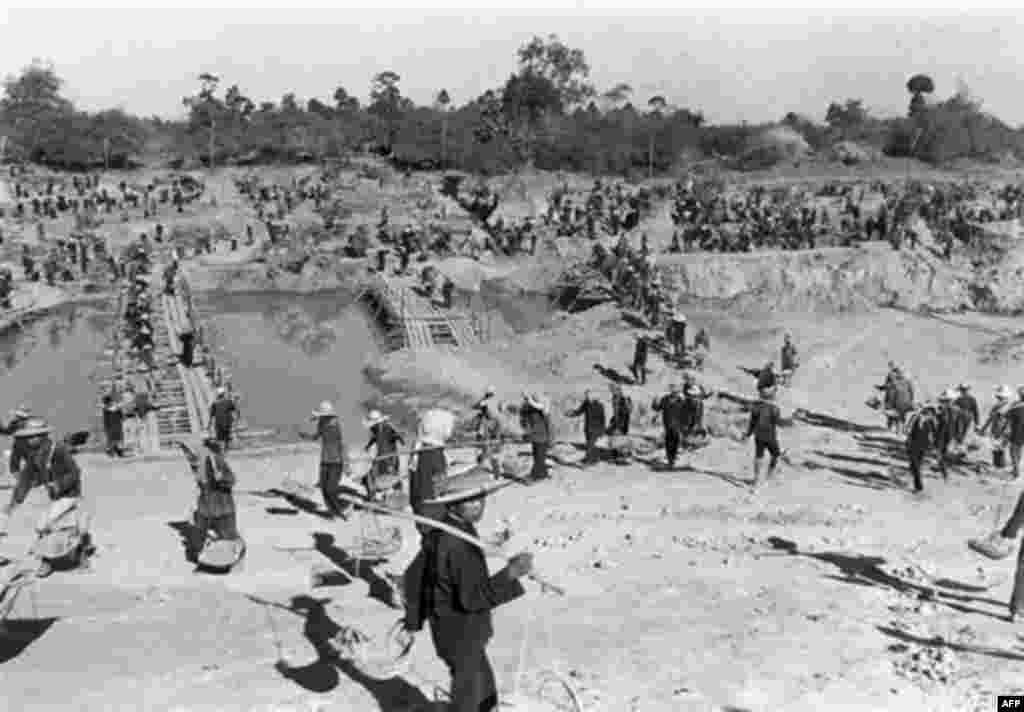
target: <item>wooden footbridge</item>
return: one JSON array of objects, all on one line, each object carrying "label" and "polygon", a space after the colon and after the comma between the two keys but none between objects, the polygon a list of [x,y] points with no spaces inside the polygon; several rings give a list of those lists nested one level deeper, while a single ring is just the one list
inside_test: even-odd
[{"label": "wooden footbridge", "polygon": [[391,347],[420,351],[444,348],[466,348],[480,344],[485,340],[485,325],[477,314],[439,308],[429,298],[422,295],[409,283],[378,275],[372,283],[364,288],[357,299],[368,306],[374,318],[384,329]]},{"label": "wooden footbridge", "polygon": [[137,434],[126,432],[126,447],[138,454],[158,454],[172,448],[172,441],[187,436],[205,434],[210,405],[214,398],[213,375],[208,370],[211,364],[205,360],[191,369],[181,365],[179,356],[182,350],[179,334],[189,326],[198,332],[198,326],[187,290],[180,290],[173,296],[154,290],[152,327],[153,333],[155,370],[146,369],[120,353],[120,344],[124,334],[124,298],[119,300],[114,352],[114,378],[118,381],[141,380],[150,392],[155,409],[140,423]]}]

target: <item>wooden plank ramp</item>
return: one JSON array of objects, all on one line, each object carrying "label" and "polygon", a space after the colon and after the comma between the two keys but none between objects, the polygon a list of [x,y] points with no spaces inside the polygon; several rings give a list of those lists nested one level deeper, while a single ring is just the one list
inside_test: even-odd
[{"label": "wooden plank ramp", "polygon": [[429,299],[421,296],[409,286],[380,275],[374,288],[393,313],[398,314],[405,337],[405,346],[411,350],[427,350],[445,347],[459,349],[481,344],[481,339],[474,329],[468,314],[451,312],[437,308]]}]

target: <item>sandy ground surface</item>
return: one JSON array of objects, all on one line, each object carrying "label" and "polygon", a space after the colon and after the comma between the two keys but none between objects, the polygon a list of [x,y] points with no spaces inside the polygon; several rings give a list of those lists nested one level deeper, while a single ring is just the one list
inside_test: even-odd
[{"label": "sandy ground surface", "polygon": [[[911,496],[900,448],[891,436],[866,426],[815,427],[799,422],[781,434],[791,461],[755,493],[749,490],[750,446],[724,437],[685,458],[678,471],[665,471],[659,451],[626,465],[602,464],[583,471],[576,448],[562,446],[552,482],[508,489],[491,500],[483,531],[507,525],[515,532],[507,550],[533,549],[539,569],[568,590],[565,599],[540,593],[532,584],[526,597],[498,611],[492,655],[503,691],[572,709],[551,671],[570,681],[586,710],[788,710],[991,709],[995,693],[1019,692],[1024,674],[1024,629],[1003,622],[1013,564],[985,562],[966,551],[965,539],[987,532],[1008,511],[1020,486],[983,466],[958,469],[948,482],[930,476],[925,496]],[[12,709],[239,710],[259,709],[406,710],[424,704],[447,679],[423,634],[403,670],[381,669],[385,633],[399,615],[389,604],[388,574],[400,572],[416,548],[415,531],[403,524],[404,548],[387,562],[357,567],[352,558],[361,523],[333,524],[267,491],[287,480],[315,481],[316,451],[238,457],[240,525],[250,545],[243,570],[221,577],[192,573],[172,524],[186,518],[194,494],[183,462],[112,463],[100,457],[83,457],[99,552],[91,572],[55,574],[18,600],[11,631],[0,649],[5,694]],[[878,419],[861,404],[890,356],[901,358],[926,395],[968,375],[986,405],[988,388],[1007,372],[1005,364],[979,364],[973,354],[1008,324],[987,318],[983,328],[884,312],[794,329],[806,363],[782,401],[872,426]],[[541,377],[528,341],[545,338],[554,352],[566,339],[601,341],[610,366],[621,368],[629,334],[601,323],[598,310],[581,317],[498,354],[461,355],[467,384],[490,362],[489,378],[509,394]],[[757,364],[791,322],[783,320],[744,332],[729,324],[712,325],[713,360],[703,377],[712,386],[742,390],[746,376],[733,376],[737,363]],[[320,661],[314,647],[341,627],[355,627],[375,641],[369,663]],[[594,354],[582,345],[542,387],[557,398],[603,382],[586,363]],[[20,552],[42,503],[36,495],[14,518],[4,553]],[[656,358],[650,386],[629,389],[639,405],[677,375]],[[327,571],[325,585],[310,589],[313,570]],[[571,424],[560,418],[561,436],[578,440]],[[655,434],[648,415],[637,418],[639,431]],[[717,405],[715,417],[743,421]]]}]

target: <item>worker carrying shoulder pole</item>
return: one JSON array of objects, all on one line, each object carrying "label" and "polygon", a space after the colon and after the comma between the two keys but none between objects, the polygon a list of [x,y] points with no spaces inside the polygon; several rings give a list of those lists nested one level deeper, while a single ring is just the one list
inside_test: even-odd
[{"label": "worker carrying shoulder pole", "polygon": [[[493,712],[499,705],[495,675],[486,652],[486,647],[494,632],[491,611],[522,596],[525,592],[519,580],[530,573],[533,567],[532,553],[521,553],[510,559],[508,565],[493,576],[489,574],[484,553],[481,549],[445,531],[433,528],[424,536],[421,550],[405,574],[406,615],[403,622],[405,646],[411,645],[413,636],[429,620],[435,651],[448,668],[451,676],[450,707],[451,712]],[[486,496],[508,483],[496,482],[485,468],[477,466],[467,472],[451,477],[439,486],[439,494],[427,503],[445,508],[442,522],[478,539],[476,527],[484,515]]]}]

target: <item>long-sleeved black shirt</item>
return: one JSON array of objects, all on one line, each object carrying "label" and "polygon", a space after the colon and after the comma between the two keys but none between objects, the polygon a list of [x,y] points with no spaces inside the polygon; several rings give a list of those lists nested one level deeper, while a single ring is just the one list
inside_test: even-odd
[{"label": "long-sleeved black shirt", "polygon": [[777,428],[781,419],[781,415],[778,406],[771,402],[762,400],[755,403],[752,408],[750,422],[748,429],[747,436],[754,435],[756,440],[763,442],[773,442],[777,440]]}]

